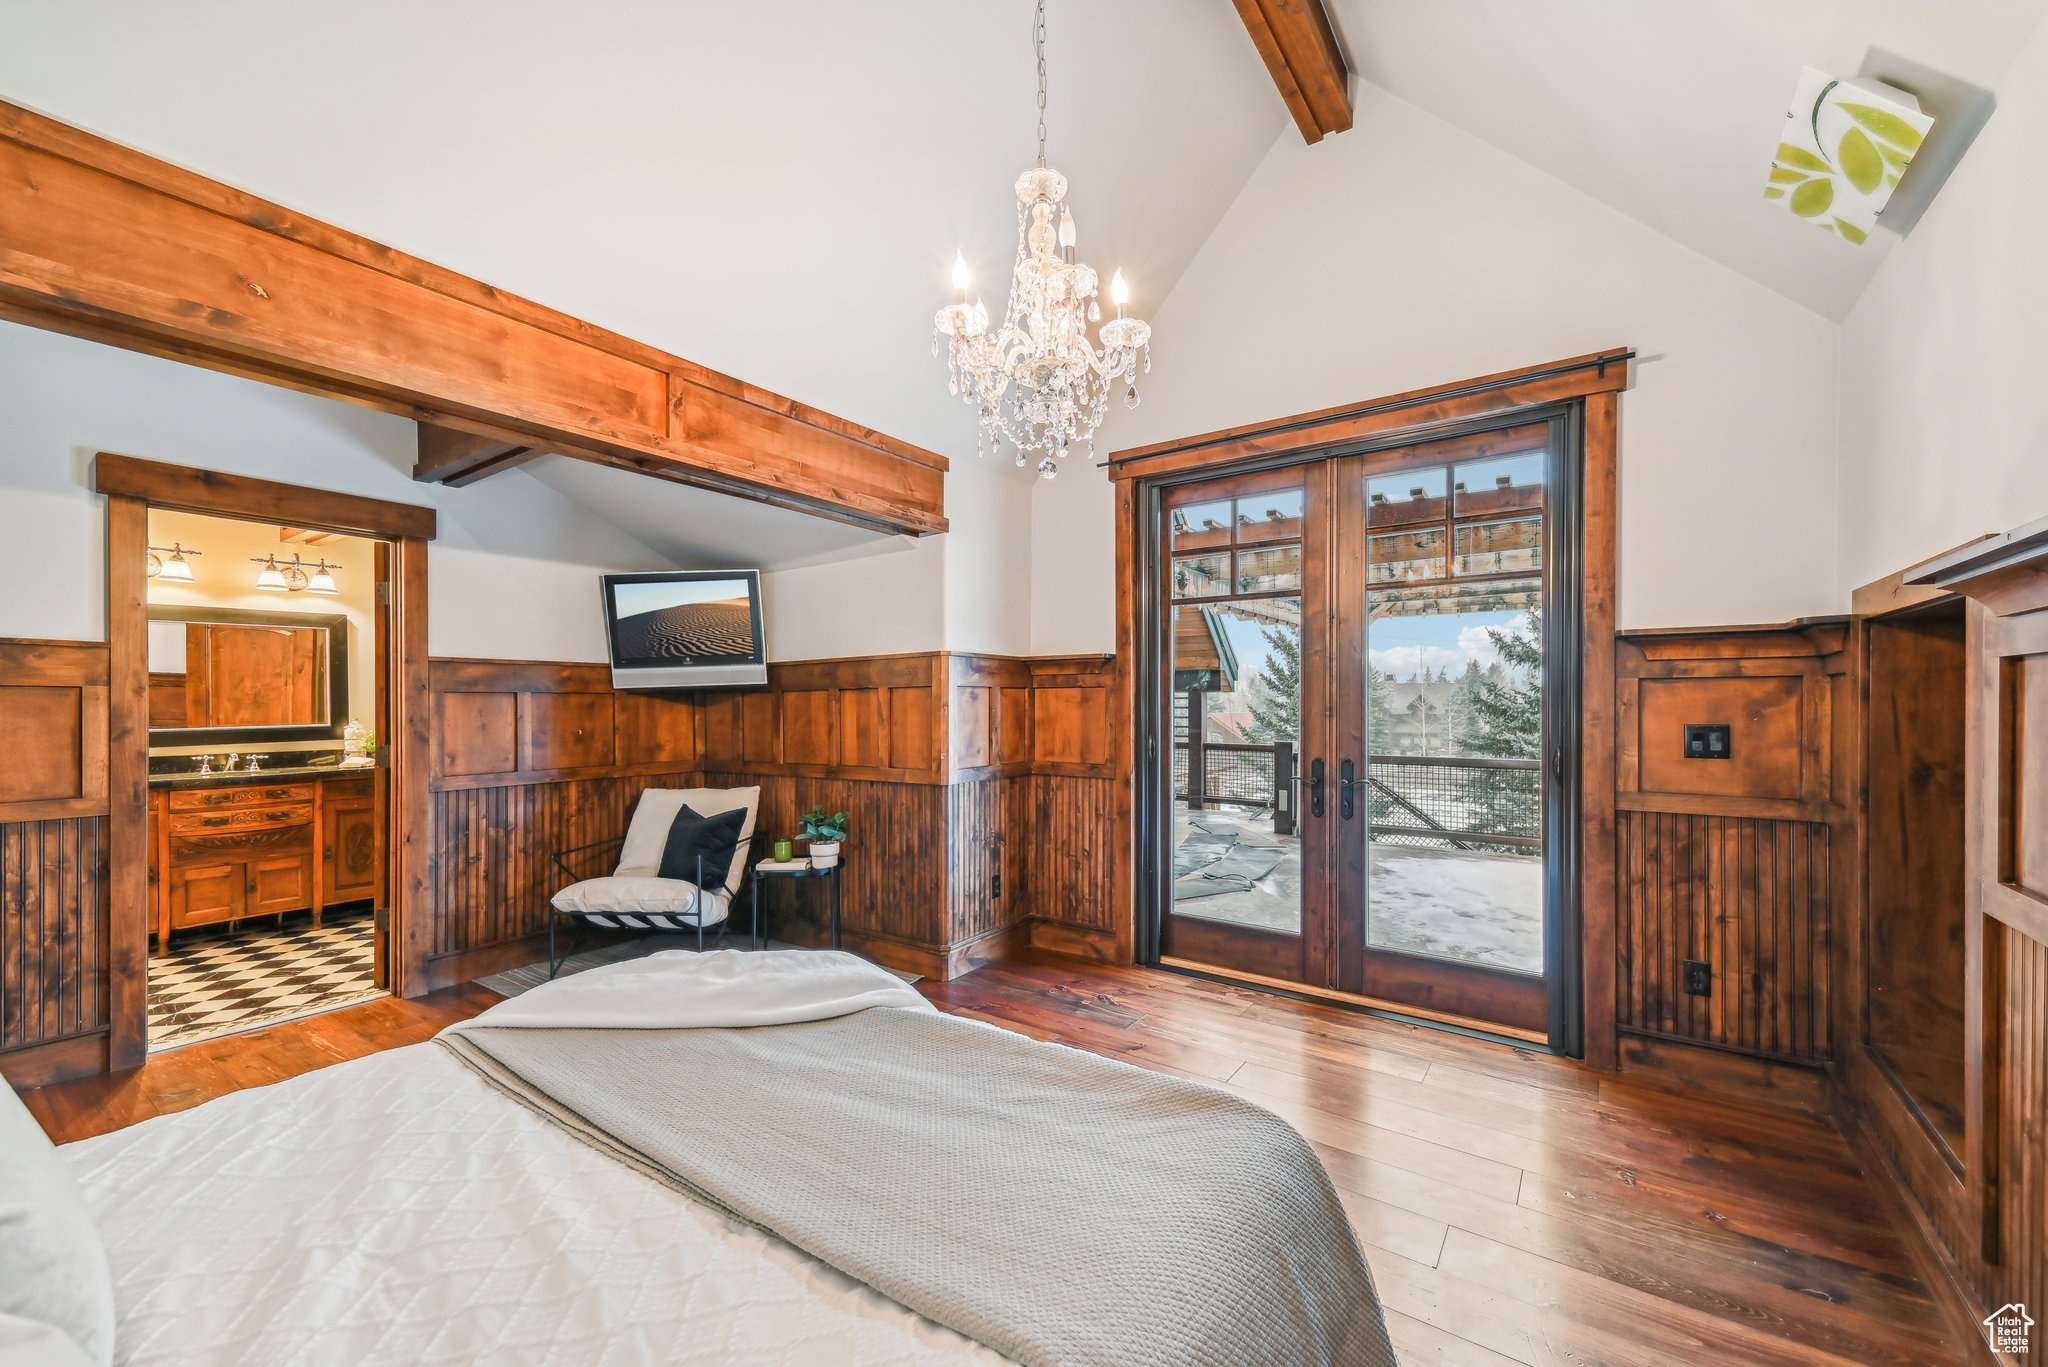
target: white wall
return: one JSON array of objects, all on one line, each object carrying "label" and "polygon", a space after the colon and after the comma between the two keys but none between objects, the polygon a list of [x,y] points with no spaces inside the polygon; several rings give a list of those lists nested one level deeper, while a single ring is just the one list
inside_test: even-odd
[{"label": "white wall", "polygon": [[[1155,317],[1154,371],[1141,384],[1142,407],[1111,419],[1106,451],[1529,365],[1625,343],[1644,353],[1635,388],[1623,399],[1620,620],[1624,627],[1763,622],[1837,610],[1834,534],[1837,327],[1409,104],[1361,82],[1353,130],[1308,147],[1291,128],[1282,135]],[[1113,557],[1108,485],[1098,475],[1073,468],[1037,493],[1034,651],[1110,649]]]},{"label": "white wall", "polygon": [[2048,514],[2048,256],[2042,245],[2042,225],[2048,222],[2048,178],[2042,175],[2042,148],[2048,136],[2048,24],[2023,45],[2001,87],[2000,107],[1911,236],[1898,244],[1844,325],[1841,376],[1840,590],[1841,594],[1985,533],[2003,531]]},{"label": "white wall", "polygon": [[663,569],[669,562],[517,470],[462,490],[413,483],[415,425],[409,420],[12,324],[0,324],[0,637],[104,640],[104,502],[89,491],[89,462],[98,450],[438,507],[441,537],[430,548],[430,648],[435,655],[595,661],[606,657],[594,577],[603,570]]}]

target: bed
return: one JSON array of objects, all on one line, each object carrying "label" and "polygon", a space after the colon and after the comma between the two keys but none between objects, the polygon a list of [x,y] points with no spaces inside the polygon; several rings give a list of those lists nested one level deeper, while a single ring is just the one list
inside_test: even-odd
[{"label": "bed", "polygon": [[[918,1074],[980,1049],[992,1062],[994,1111],[1051,1112],[1031,1070],[1066,1087],[1067,1068],[1125,1091],[1157,1076],[941,1015],[893,978],[847,954],[666,954],[586,972],[502,1003],[443,1037],[240,1093],[60,1149],[99,1230],[114,1290],[113,1360],[132,1364],[413,1362],[859,1364],[1190,1361],[1393,1362],[1358,1249],[1316,1161],[1289,1179],[1288,1211],[1245,1247],[1179,1249],[1170,1262],[1186,1286],[1146,1289],[1145,1249],[1115,1247],[1129,1215],[1098,1229],[1084,1210],[1033,1227],[1059,1192],[1001,1193],[987,1175],[1106,1168],[1088,1144],[1131,1142],[1118,1125],[1060,1124],[1102,1133],[1087,1142],[998,1135],[986,1167],[914,1154],[942,1110],[969,1136],[988,1123],[974,1082],[958,1104],[920,1096]],[[842,1117],[800,1136],[806,1117],[830,1110],[834,1076],[857,1076],[847,1114],[878,1114],[900,1139],[877,1144]],[[1119,1340],[1131,1297],[1186,1296],[1141,1340]],[[978,1258],[998,1259],[994,1308],[971,1303],[991,1279],[927,1289]],[[1195,1090],[1170,1092],[1166,1142],[1184,1142],[1191,1112],[1211,1104]],[[1284,1309],[1242,1344],[1221,1341],[1256,1310],[1228,1309],[1232,1295]],[[1072,1270],[1097,1255],[1135,1269],[1136,1292]],[[637,1087],[653,1095],[650,1133],[633,1138],[633,1110],[604,1110]],[[823,1213],[852,1193],[873,1216],[853,1237]],[[673,1067],[635,1062],[666,1043],[699,1051]],[[1217,1320],[1190,1339],[1175,1325],[1208,1301]],[[951,1211],[985,1200],[970,1229],[944,1227]],[[962,1028],[976,1036],[917,1037],[892,1053],[899,1033]],[[577,1062],[541,1090],[549,1051]],[[1038,1267],[1036,1253],[1070,1238],[1086,1257],[1062,1253]],[[866,1043],[827,1045],[825,1031],[859,1029]],[[604,1042],[636,1077],[604,1072]],[[944,1176],[931,1193],[884,1190]],[[696,1116],[709,1128],[677,1142]],[[1216,1358],[1188,1345],[1216,1341]]]}]

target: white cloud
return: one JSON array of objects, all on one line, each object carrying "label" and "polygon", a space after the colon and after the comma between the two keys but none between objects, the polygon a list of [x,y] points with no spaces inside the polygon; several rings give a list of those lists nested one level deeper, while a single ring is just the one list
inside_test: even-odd
[{"label": "white cloud", "polygon": [[1404,681],[1427,670],[1433,673],[1440,671],[1454,676],[1464,671],[1467,661],[1477,661],[1482,669],[1499,662],[1499,651],[1490,636],[1490,631],[1520,632],[1528,629],[1529,619],[1526,613],[1519,613],[1497,627],[1469,626],[1458,631],[1455,645],[1408,644],[1369,651],[1372,665],[1392,678]]}]

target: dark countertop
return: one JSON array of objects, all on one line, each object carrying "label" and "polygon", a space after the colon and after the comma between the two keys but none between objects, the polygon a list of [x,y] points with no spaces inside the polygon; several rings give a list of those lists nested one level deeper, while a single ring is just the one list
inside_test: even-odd
[{"label": "dark countertop", "polygon": [[319,777],[342,777],[374,773],[378,765],[341,766],[328,764],[265,767],[254,773],[239,770],[232,772],[217,771],[203,775],[196,772],[154,773],[148,777],[149,788],[188,788],[242,786]]}]

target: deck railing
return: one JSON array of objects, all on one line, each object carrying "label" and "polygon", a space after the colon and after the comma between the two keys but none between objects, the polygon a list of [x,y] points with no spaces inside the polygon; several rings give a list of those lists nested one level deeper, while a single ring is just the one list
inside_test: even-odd
[{"label": "deck railing", "polygon": [[[1530,853],[1541,852],[1542,780],[1540,762],[1534,759],[1435,755],[1372,755],[1363,780],[1370,839],[1376,843],[1410,844],[1445,849]],[[1276,832],[1292,831],[1293,803],[1280,795],[1295,782],[1295,748],[1287,742],[1262,745],[1208,742],[1191,750],[1186,742],[1175,742],[1173,754],[1174,798],[1193,808],[1228,805],[1274,810]],[[1334,773],[1326,773],[1326,801],[1335,803]]]}]

